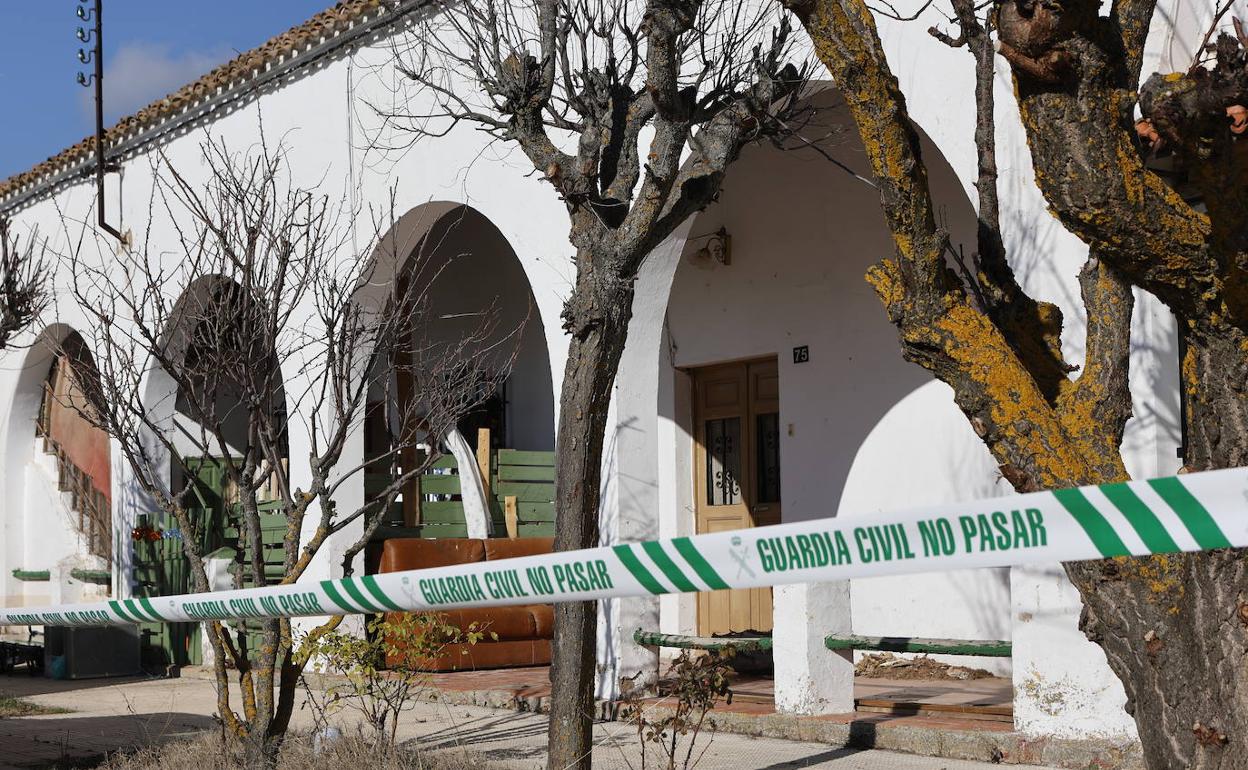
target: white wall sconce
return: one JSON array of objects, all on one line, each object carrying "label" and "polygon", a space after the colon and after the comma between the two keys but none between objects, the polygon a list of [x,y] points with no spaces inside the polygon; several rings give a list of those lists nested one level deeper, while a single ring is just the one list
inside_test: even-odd
[{"label": "white wall sconce", "polygon": [[705,243],[692,255],[691,261],[701,267],[712,267],[716,264],[727,266],[731,264],[731,237],[723,226],[713,233],[697,237],[691,240],[705,239]]}]

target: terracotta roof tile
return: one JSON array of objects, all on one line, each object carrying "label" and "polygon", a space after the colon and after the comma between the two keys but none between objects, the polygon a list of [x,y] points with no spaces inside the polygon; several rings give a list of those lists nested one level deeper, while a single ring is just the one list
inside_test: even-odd
[{"label": "terracotta roof tile", "polygon": [[[331,39],[350,29],[360,20],[395,5],[394,0],[340,0],[334,6],[318,13],[302,24],[296,26],[218,67],[188,85],[124,118],[105,131],[105,146],[115,145],[131,135],[196,106],[227,88],[245,83],[283,60],[325,40]],[[90,136],[26,171],[12,176],[0,183],[0,207],[11,196],[35,185],[66,168],[94,155],[94,136]]]}]

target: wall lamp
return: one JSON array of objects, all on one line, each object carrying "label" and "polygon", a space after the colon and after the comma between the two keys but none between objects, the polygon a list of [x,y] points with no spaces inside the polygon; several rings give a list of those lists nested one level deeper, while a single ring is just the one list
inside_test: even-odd
[{"label": "wall lamp", "polygon": [[695,241],[705,239],[705,243],[692,255],[692,261],[697,264],[710,266],[716,263],[726,266],[731,265],[731,237],[723,226],[718,231],[689,239]]}]

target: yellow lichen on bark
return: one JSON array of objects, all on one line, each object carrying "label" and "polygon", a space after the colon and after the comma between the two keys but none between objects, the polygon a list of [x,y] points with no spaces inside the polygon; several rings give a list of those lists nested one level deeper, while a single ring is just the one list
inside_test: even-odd
[{"label": "yellow lichen on bark", "polygon": [[[971,306],[958,281],[948,279],[940,232],[936,226],[926,175],[897,81],[887,66],[870,11],[862,0],[816,0],[801,5],[799,14],[814,43],[815,50],[836,81],[853,118],[882,193],[884,211],[896,252],[896,259],[882,261],[866,276],[900,330],[907,354],[953,387],[962,408],[978,420],[987,417],[983,436],[1000,464],[1027,470],[1036,486],[1066,486],[1073,480],[1095,480],[1104,463],[1105,443],[1094,430],[1071,436],[1025,362],[989,318]],[[1053,307],[1042,313],[1043,333],[1060,359],[1060,319]],[[1091,422],[1091,412],[1075,416],[1075,423]]]},{"label": "yellow lichen on bark", "polygon": [[1165,607],[1167,613],[1172,615],[1179,613],[1179,605],[1185,595],[1186,590],[1183,566],[1183,558],[1181,554],[1158,554],[1144,557],[1118,557],[1113,560],[1119,578],[1138,582],[1148,587],[1150,602]]},{"label": "yellow lichen on bark", "polygon": [[[990,449],[1000,462],[1024,468],[1034,468],[1041,476],[1033,481],[1040,486],[1066,486],[1073,479],[1096,479],[1104,448],[1090,436],[1072,437],[1033,379],[995,326],[984,315],[966,303],[953,305],[941,318],[935,320],[923,343],[940,345],[944,355],[979,386],[990,405],[989,414],[996,430],[988,438]],[[925,329],[913,331],[913,336],[925,336]]]},{"label": "yellow lichen on bark", "polygon": [[900,277],[898,264],[893,260],[885,259],[868,270],[865,278],[867,282],[876,292],[882,303],[891,315],[896,307],[904,301],[905,293]]},{"label": "yellow lichen on bark", "polygon": [[[1128,155],[1133,154],[1129,148],[1124,146],[1124,142],[1118,142],[1115,147],[1122,173],[1124,196],[1128,203],[1134,206],[1142,205],[1144,201],[1145,183],[1144,174],[1136,172]],[[1143,171],[1142,167],[1138,170]]]},{"label": "yellow lichen on bark", "polygon": [[1182,381],[1184,390],[1187,396],[1194,397],[1198,395],[1200,387],[1200,382],[1196,352],[1196,348],[1190,346],[1187,350],[1182,361],[1181,367]]},{"label": "yellow lichen on bark", "polygon": [[[1185,284],[1189,277],[1208,273],[1206,247],[1210,231],[1209,217],[1190,206],[1169,184],[1147,168],[1118,119],[1124,97],[1122,92],[1110,91],[1099,111],[1115,131],[1098,162],[1090,154],[1085,164],[1063,164],[1057,176],[1043,163],[1034,163],[1035,180],[1049,202],[1051,212],[1070,227],[1074,233],[1092,247],[1110,256],[1115,266],[1147,260],[1166,271],[1169,280]],[[1043,144],[1051,134],[1051,112],[1056,111],[1059,95],[1039,94],[1019,99],[1020,114],[1034,156],[1043,153]],[[1108,181],[1122,191],[1122,195],[1108,196],[1068,194],[1069,190],[1104,188]]]}]

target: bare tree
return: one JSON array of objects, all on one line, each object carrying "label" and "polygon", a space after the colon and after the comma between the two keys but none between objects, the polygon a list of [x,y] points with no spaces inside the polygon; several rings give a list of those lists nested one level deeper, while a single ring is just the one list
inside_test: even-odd
[{"label": "bare tree", "polygon": [[[201,155],[210,173],[207,183],[190,181],[164,159],[157,165],[148,230],[138,251],[124,249],[114,258],[87,257],[82,243],[66,257],[74,299],[94,325],[95,370],[79,378],[92,408],[79,411],[113,437],[141,493],[180,530],[196,591],[210,590],[203,549],[211,534],[194,514],[198,462],[207,457],[220,465],[226,481],[231,520],[241,533],[232,573],[234,586],[297,582],[332,536],[363,530],[341,555],[345,575],[403,488],[437,459],[439,442],[461,416],[487,399],[510,368],[517,330],[500,329],[492,308],[472,308],[480,322],[452,339],[440,334],[429,300],[445,261],[430,259],[435,244],[421,243],[410,257],[392,234],[379,239],[373,257],[351,253],[338,206],[325,196],[293,185],[286,176],[281,152],[262,150],[243,157],[209,142]],[[302,666],[288,619],[260,619],[261,641],[250,648],[242,624],[204,623],[214,654],[219,713],[229,731],[246,741],[257,764],[273,760],[289,723]],[[409,377],[415,394],[391,421],[390,447],[360,461],[346,452],[349,440],[362,426],[371,391],[393,405],[392,382],[399,376]],[[335,492],[367,470],[393,468],[398,457],[416,454],[419,459],[392,472],[382,490],[355,509],[340,509]],[[266,574],[261,515],[284,517],[285,529],[280,575]],[[237,675],[242,704],[232,704],[228,686],[231,668]],[[290,456],[292,431],[306,444],[306,457]],[[340,615],[309,632],[313,640],[341,623]],[[173,241],[158,234],[165,225],[172,227]],[[174,248],[180,259],[161,258]]]},{"label": "bare tree", "polygon": [[44,258],[43,249],[34,235],[23,242],[20,237],[12,233],[10,221],[0,216],[0,350],[6,348],[13,336],[29,327],[45,308],[47,303],[48,266]]},{"label": "bare tree", "polygon": [[[866,0],[784,0],[809,32],[817,52],[846,97],[876,175],[896,250],[867,274],[900,334],[903,354],[952,387],[957,402],[1016,490],[1025,491],[1126,480],[1120,444],[1132,407],[1127,383],[1133,285],[1151,291],[1177,315],[1186,351],[1182,363],[1186,470],[1239,466],[1248,463],[1248,281],[1248,195],[1245,134],[1248,98],[1248,41],[1240,25],[1200,52],[1189,71],[1154,76],[1138,90],[1144,43],[1154,16],[1155,0],[1114,0],[1109,16],[1099,16],[1100,0],[996,0],[982,17],[985,3],[951,0],[956,36],[937,30],[936,37],[976,55],[980,234],[975,264],[955,270],[947,235],[938,227],[918,142]],[[1198,553],[1068,564],[1065,569],[1085,603],[1080,627],[1103,651],[1125,688],[1150,768],[1241,768],[1248,753],[1248,710],[1239,679],[1248,645],[1248,584],[1242,552],[1226,548]],[[1062,320],[1057,308],[1024,295],[1003,252],[997,218],[992,112],[993,48],[1011,65],[1038,184],[1058,219],[1090,247],[1091,256],[1079,276],[1087,321],[1085,362],[1076,377],[1057,345]],[[1147,166],[1149,155],[1164,147],[1203,200],[1205,211],[1188,202]],[[1154,532],[1141,535],[1164,549],[1169,535]],[[1135,125],[1131,113],[1138,99],[1146,119]],[[1201,545],[1216,549],[1220,540],[1206,533]]]},{"label": "bare tree", "polygon": [[[576,278],[561,317],[571,342],[561,391],[556,480],[558,550],[597,545],[600,474],[608,405],[632,313],[635,280],[646,256],[687,218],[716,199],[728,167],[748,143],[788,136],[805,111],[798,100],[809,69],[792,61],[792,30],[778,9],[751,7],[726,0],[521,0],[445,4],[417,21],[412,35],[394,45],[394,60],[408,82],[391,105],[378,105],[389,126],[409,140],[441,136],[463,122],[517,147],[565,204],[569,217],[569,239],[575,249]],[[589,767],[596,617],[592,603],[556,607],[549,767]]]}]

